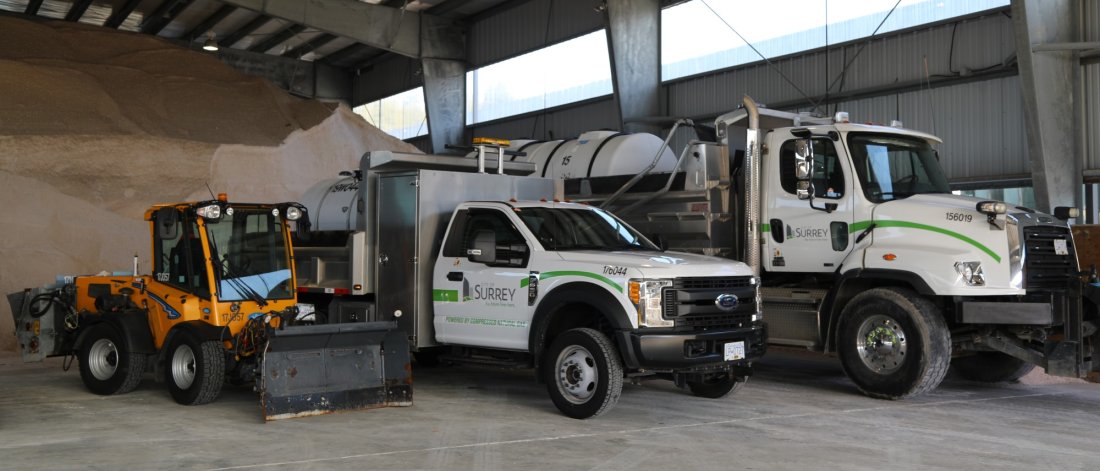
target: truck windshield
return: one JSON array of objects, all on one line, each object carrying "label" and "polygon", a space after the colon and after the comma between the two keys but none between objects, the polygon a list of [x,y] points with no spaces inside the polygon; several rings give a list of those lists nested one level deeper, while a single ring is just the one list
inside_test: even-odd
[{"label": "truck windshield", "polygon": [[288,251],[281,218],[272,214],[271,208],[233,208],[232,214],[224,214],[218,221],[206,224],[217,285],[218,298],[222,301],[239,301],[250,300],[259,302],[264,299],[288,299],[293,297]]},{"label": "truck windshield", "polygon": [[660,251],[660,249],[631,227],[606,211],[594,208],[588,209],[544,208],[522,208],[517,214],[546,250],[566,251],[571,250],[601,250],[605,251],[628,250]]},{"label": "truck windshield", "polygon": [[885,134],[851,133],[848,138],[854,166],[867,200],[878,203],[905,198],[916,194],[939,193],[949,193],[950,189],[935,154],[928,142],[920,138]]}]

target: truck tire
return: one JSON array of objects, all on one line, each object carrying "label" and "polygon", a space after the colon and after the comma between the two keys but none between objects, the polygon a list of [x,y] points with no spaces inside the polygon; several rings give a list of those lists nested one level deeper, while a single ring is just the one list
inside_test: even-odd
[{"label": "truck tire", "polygon": [[213,402],[219,395],[225,380],[225,353],[218,340],[202,340],[189,332],[181,332],[173,337],[167,352],[165,370],[166,381],[169,391],[176,402],[183,405],[199,405]]},{"label": "truck tire", "polygon": [[928,300],[908,289],[889,287],[868,290],[853,298],[844,309],[839,322],[837,333],[838,351],[843,369],[847,375],[863,393],[871,397],[895,400],[919,395],[934,389],[942,382],[950,363],[951,349],[950,333],[939,309]]},{"label": "truck tire", "polygon": [[122,334],[113,326],[107,323],[99,323],[91,326],[78,351],[78,358],[81,378],[86,387],[92,392],[99,395],[123,394],[134,390],[140,382],[145,369],[146,355],[129,351]]},{"label": "truck tire", "polygon": [[617,350],[606,336],[598,331],[588,328],[577,328],[565,332],[556,337],[544,356],[546,364],[543,369],[549,394],[556,407],[565,415],[577,419],[586,419],[595,417],[611,409],[617,402],[621,394],[623,379],[622,365]]},{"label": "truck tire", "polygon": [[951,363],[952,368],[963,378],[973,381],[992,383],[1017,381],[1034,369],[1035,365],[1000,352],[978,352],[972,355],[954,358]]},{"label": "truck tire", "polygon": [[729,373],[721,373],[704,377],[699,382],[691,381],[687,382],[688,389],[696,396],[705,398],[716,399],[722,398],[741,389],[747,380],[747,378],[739,378]]}]

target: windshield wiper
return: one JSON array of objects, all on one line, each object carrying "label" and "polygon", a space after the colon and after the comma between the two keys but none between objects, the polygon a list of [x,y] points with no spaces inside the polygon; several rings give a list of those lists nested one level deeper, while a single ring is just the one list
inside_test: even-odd
[{"label": "windshield wiper", "polygon": [[231,283],[237,291],[245,296],[250,300],[256,303],[261,308],[267,305],[266,299],[261,295],[250,285],[242,280],[243,276],[238,272],[232,268],[232,265],[227,258],[222,260],[222,265],[227,276],[224,281]]}]

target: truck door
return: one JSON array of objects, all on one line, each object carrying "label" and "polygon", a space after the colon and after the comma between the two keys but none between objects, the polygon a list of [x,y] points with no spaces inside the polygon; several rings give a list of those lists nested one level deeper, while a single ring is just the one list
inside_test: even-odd
[{"label": "truck door", "polygon": [[206,256],[204,252],[200,229],[195,219],[173,208],[165,208],[160,211],[178,211],[178,221],[174,228],[163,233],[158,230],[154,234],[154,281],[147,286],[146,296],[154,302],[148,304],[150,326],[156,336],[158,347],[163,340],[163,335],[177,322],[199,319],[199,305],[197,298],[209,300],[211,291],[206,268]]},{"label": "truck door", "polygon": [[762,255],[763,266],[771,272],[834,272],[854,245],[848,229],[853,222],[853,177],[849,163],[837,150],[843,151],[842,144],[824,136],[814,136],[812,140],[814,159],[812,200],[800,199],[797,193],[798,183],[795,176],[795,151],[797,138],[788,130],[776,130],[768,138],[769,153],[765,155],[763,170],[765,201],[764,216],[761,222],[766,249]]},{"label": "truck door", "polygon": [[[530,245],[516,225],[516,220],[499,208],[473,207],[457,210],[433,274],[433,292],[434,324],[437,342],[521,350],[528,349],[528,333],[534,307],[528,306],[526,289],[521,289],[521,281],[528,277],[527,265],[531,254]],[[480,263],[470,260],[469,251],[474,248],[476,239],[486,240],[487,236],[495,239],[495,262]]]}]

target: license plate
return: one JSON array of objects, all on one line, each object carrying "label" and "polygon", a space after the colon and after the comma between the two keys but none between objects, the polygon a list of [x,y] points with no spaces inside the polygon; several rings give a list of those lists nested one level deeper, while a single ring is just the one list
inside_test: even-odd
[{"label": "license plate", "polygon": [[727,343],[724,346],[724,361],[733,361],[740,360],[745,358],[745,346],[743,341]]},{"label": "license plate", "polygon": [[1056,255],[1067,255],[1069,254],[1068,250],[1067,241],[1063,239],[1054,239],[1054,247]]}]

